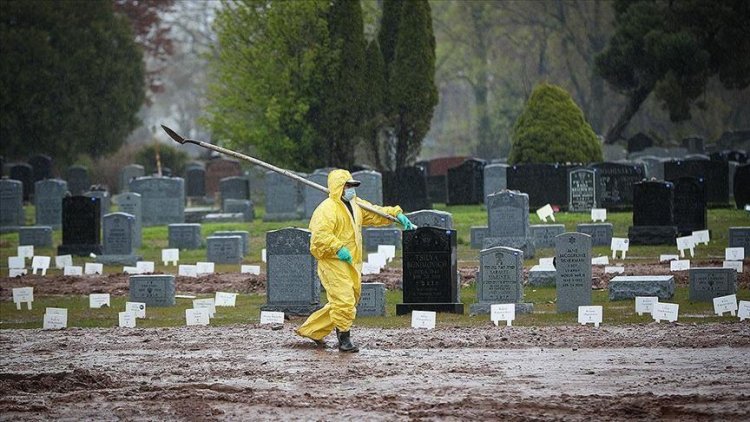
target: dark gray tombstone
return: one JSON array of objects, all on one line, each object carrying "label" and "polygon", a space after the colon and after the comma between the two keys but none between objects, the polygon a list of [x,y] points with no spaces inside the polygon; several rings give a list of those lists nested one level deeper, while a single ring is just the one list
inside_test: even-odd
[{"label": "dark gray tombstone", "polygon": [[278,221],[295,220],[300,218],[299,206],[300,186],[299,184],[284,176],[273,171],[265,172],[265,213],[263,217],[263,221]]},{"label": "dark gray tombstone", "polygon": [[386,288],[384,283],[361,283],[361,294],[360,299],[357,305],[356,317],[382,316],[386,316],[385,297]]},{"label": "dark gray tombstone", "polygon": [[709,206],[716,206],[723,207],[728,205],[729,199],[728,163],[724,161],[700,160],[682,160],[678,161],[665,162],[665,179],[673,182],[682,177],[692,177],[704,179],[707,194],[706,201]]},{"label": "dark gray tombstone", "polygon": [[630,164],[606,162],[592,165],[591,167],[598,170],[600,197],[600,206],[609,210],[624,210],[632,208],[633,204],[633,185],[645,178],[645,166],[641,163],[634,163]]},{"label": "dark gray tombstone", "polygon": [[33,169],[28,163],[15,163],[10,166],[9,173],[9,178],[11,179],[20,181],[23,185],[23,201],[28,202],[32,196],[34,187],[33,174]]},{"label": "dark gray tombstone", "polygon": [[738,166],[735,172],[733,182],[733,192],[736,205],[738,209],[744,209],[746,205],[750,204],[750,164]]},{"label": "dark gray tombstone", "polygon": [[91,183],[87,167],[80,165],[73,165],[67,169],[66,176],[66,180],[68,184],[68,189],[72,195],[80,195],[89,190]]},{"label": "dark gray tombstone", "polygon": [[189,197],[205,197],[206,193],[205,184],[206,172],[202,164],[198,163],[193,163],[188,165],[185,171],[186,195]]},{"label": "dark gray tombstone", "polygon": [[152,177],[143,177],[131,181],[130,186],[130,191],[141,194],[142,204],[142,225],[148,226],[181,223],[184,222],[185,197],[184,182],[183,178]]},{"label": "dark gray tombstone", "polygon": [[482,249],[485,237],[487,237],[489,232],[489,226],[471,226],[470,231],[470,244],[472,249]]},{"label": "dark gray tombstone", "polygon": [[320,283],[316,276],[317,266],[314,258],[310,253],[310,246],[311,234],[308,230],[293,228],[288,228],[266,232],[267,258],[267,303],[260,308],[266,311],[279,311],[294,315],[308,315],[320,308]]},{"label": "dark gray tombstone", "polygon": [[479,259],[480,263],[477,281],[477,303],[471,305],[470,310],[471,315],[488,314],[492,304],[516,304],[516,313],[532,313],[534,304],[528,303],[522,303],[524,293],[523,288],[523,252],[517,249],[502,247],[495,247],[489,249],[481,250]]},{"label": "dark gray tombstone", "polygon": [[97,262],[107,265],[125,265],[134,266],[141,258],[134,254],[135,246],[134,238],[135,226],[135,216],[122,212],[116,212],[105,215],[102,219],[103,243],[103,254],[96,257]]},{"label": "dark gray tombstone", "polygon": [[58,248],[58,255],[64,255],[68,254],[80,256],[87,256],[91,254],[100,255],[102,250],[101,243],[101,236],[100,199],[81,196],[72,196],[63,198],[62,225],[62,243]]},{"label": "dark gray tombstone", "polygon": [[224,212],[228,214],[242,214],[243,218],[243,221],[248,222],[253,221],[255,215],[254,211],[253,202],[250,200],[226,199],[223,205]]},{"label": "dark gray tombstone", "polygon": [[636,245],[671,245],[676,244],[677,228],[674,222],[674,213],[673,209],[674,197],[674,186],[671,182],[657,181],[645,181],[634,184],[633,225],[629,228],[628,237],[631,244]]},{"label": "dark gray tombstone", "polygon": [[134,216],[135,222],[133,229],[133,240],[134,248],[138,248],[141,246],[142,238],[142,203],[140,194],[132,192],[127,192],[116,195],[113,199],[117,205],[120,212],[123,212]]},{"label": "dark gray tombstone", "polygon": [[647,275],[645,276],[617,276],[611,279],[608,285],[610,301],[623,300],[632,300],[639,296],[656,296],[661,300],[669,300],[674,296],[675,288],[674,276],[670,275]]},{"label": "dark gray tombstone", "polygon": [[53,247],[53,230],[51,226],[30,226],[28,227],[19,227],[19,246],[30,245],[42,248]]},{"label": "dark gray tombstone", "polygon": [[206,238],[207,246],[207,261],[219,264],[240,264],[242,260],[243,238],[239,235],[231,236],[223,235],[221,236],[210,236]]},{"label": "dark gray tombstone", "polygon": [[400,205],[402,209],[406,212],[414,211],[422,209],[430,209],[432,205],[427,192],[427,176],[425,168],[416,166],[401,168],[394,172],[389,172],[383,173],[383,186],[384,204],[389,205]]},{"label": "dark gray tombstone", "polygon": [[645,178],[649,180],[655,179],[656,180],[664,180],[664,163],[663,159],[655,156],[648,155],[636,158],[636,162],[643,163],[644,167],[645,174]]},{"label": "dark gray tombstone", "polygon": [[382,177],[381,173],[375,171],[366,170],[353,173],[352,174],[353,179],[361,181],[361,185],[356,188],[357,196],[371,203],[378,205],[383,205],[383,194]]},{"label": "dark gray tombstone", "polygon": [[555,255],[557,302],[557,312],[576,312],[579,306],[589,306],[592,302],[592,283],[591,254],[592,248],[590,236],[580,233],[563,233],[556,238]]},{"label": "dark gray tombstone", "polygon": [[436,210],[421,210],[405,214],[413,224],[419,227],[435,227],[447,229],[453,229],[453,224],[452,215],[448,212]]},{"label": "dark gray tombstone", "polygon": [[568,211],[573,212],[588,212],[593,208],[598,208],[596,170],[580,168],[571,170],[568,175],[568,194],[569,200],[568,207]]},{"label": "dark gray tombstone", "polygon": [[483,170],[484,174],[484,203],[487,204],[487,199],[490,194],[496,193],[506,189],[507,187],[507,168],[510,167],[506,164],[490,164],[485,166]]},{"label": "dark gray tombstone", "polygon": [[707,216],[705,187],[702,179],[692,178],[679,178],[674,183],[674,222],[678,229],[678,233],[682,236],[691,234],[694,231],[705,230],[707,227]]},{"label": "dark gray tombstone", "polygon": [[250,199],[250,184],[248,179],[243,176],[234,176],[222,179],[219,181],[220,196],[223,204],[228,199],[246,200]]},{"label": "dark gray tombstone", "polygon": [[379,245],[391,245],[396,247],[396,249],[401,249],[401,230],[396,228],[363,228],[363,241],[366,251],[371,252],[377,251]]},{"label": "dark gray tombstone", "polygon": [[447,203],[447,175],[434,175],[432,176],[426,176],[425,180],[428,200],[431,203]]},{"label": "dark gray tombstone", "polygon": [[143,166],[138,164],[131,164],[124,167],[120,170],[119,187],[119,192],[125,192],[129,191],[131,181],[145,175],[145,170]]},{"label": "dark gray tombstone", "polygon": [[[314,211],[323,200],[327,198],[327,195],[321,191],[307,186],[303,186],[304,198],[304,216],[306,219],[310,219]],[[327,180],[329,171],[318,169],[307,177],[307,180],[318,184],[327,187]]]},{"label": "dark gray tombstone", "polygon": [[242,169],[238,160],[228,159],[219,157],[210,160],[206,165],[205,187],[207,196],[214,197],[219,191],[219,186],[220,180],[229,177],[238,176],[242,176]]},{"label": "dark gray tombstone", "polygon": [[526,258],[534,257],[535,249],[529,223],[529,199],[527,194],[508,190],[489,195],[487,207],[489,226],[489,232],[483,241],[483,250],[496,246],[505,246],[523,250]]},{"label": "dark gray tombstone", "polygon": [[95,190],[88,191],[83,194],[83,196],[99,198],[101,206],[101,219],[105,215],[110,213],[111,207],[111,196],[107,190],[99,189],[93,189]]},{"label": "dark gray tombstone", "polygon": [[417,229],[403,232],[403,303],[396,305],[396,315],[404,315],[416,310],[457,313],[463,314],[464,306],[459,299],[459,287],[457,273],[457,248],[456,231],[432,227],[421,227]]},{"label": "dark gray tombstone", "polygon": [[53,177],[53,161],[51,157],[46,155],[40,154],[32,156],[28,159],[28,164],[32,167],[33,171],[33,183],[41,180],[49,179]]},{"label": "dark gray tombstone", "polygon": [[612,223],[579,223],[576,227],[576,231],[591,236],[592,242],[592,246],[610,246],[613,235],[613,227]]},{"label": "dark gray tombstone", "polygon": [[0,229],[7,229],[12,230],[24,224],[25,217],[23,207],[23,185],[21,181],[4,178],[0,180]]},{"label": "dark gray tombstone", "polygon": [[627,153],[633,153],[642,151],[647,148],[652,147],[654,143],[653,139],[647,135],[641,132],[640,132],[628,139],[627,144]]},{"label": "dark gray tombstone", "polygon": [[480,204],[484,203],[484,175],[483,170],[486,163],[484,160],[474,159],[468,159],[458,166],[449,168],[447,172],[447,205],[461,205]]},{"label": "dark gray tombstone", "polygon": [[241,250],[242,256],[246,256],[250,250],[250,233],[247,231],[218,231],[210,235],[214,237],[229,236],[237,236],[241,237]]},{"label": "dark gray tombstone", "polygon": [[174,275],[133,275],[129,277],[129,301],[145,303],[147,307],[160,307],[175,306],[176,302],[175,295],[175,279]]},{"label": "dark gray tombstone", "polygon": [[706,267],[697,267],[688,269],[689,283],[689,300],[692,302],[711,302],[714,298],[738,293],[736,281],[737,277],[737,273],[734,269],[728,268]]},{"label": "dark gray tombstone", "polygon": [[62,225],[62,201],[68,191],[67,184],[65,181],[57,179],[46,179],[35,182],[35,193],[34,197],[36,218],[36,225],[41,225],[50,226],[54,229],[60,229]]},{"label": "dark gray tombstone", "polygon": [[750,257],[750,227],[729,227],[729,247],[743,247],[744,249],[745,258]]},{"label": "dark gray tombstone", "polygon": [[169,248],[188,249],[198,249],[202,247],[201,229],[201,225],[196,223],[179,223],[175,224],[168,224],[168,230]]},{"label": "dark gray tombstone", "polygon": [[565,232],[565,228],[564,224],[539,224],[537,225],[530,225],[531,236],[534,241],[535,248],[555,248],[555,237]]},{"label": "dark gray tombstone", "polygon": [[529,207],[538,208],[547,204],[556,205],[562,208],[566,208],[569,202],[568,197],[568,169],[565,165],[555,164],[517,164],[507,169],[507,184],[509,190],[516,190],[527,194],[529,198]]}]

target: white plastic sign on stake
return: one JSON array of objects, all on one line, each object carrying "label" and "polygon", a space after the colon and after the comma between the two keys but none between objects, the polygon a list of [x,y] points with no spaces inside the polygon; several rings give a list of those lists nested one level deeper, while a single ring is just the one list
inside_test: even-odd
[{"label": "white plastic sign on stake", "polygon": [[51,258],[47,256],[34,256],[32,262],[32,274],[36,274],[37,270],[40,270],[42,276],[45,276],[50,264]]},{"label": "white plastic sign on stake", "polygon": [[607,210],[603,208],[592,208],[591,211],[591,220],[594,222],[599,221],[603,222],[606,221],[607,217]]},{"label": "white plastic sign on stake", "polygon": [[718,316],[722,316],[726,312],[730,312],[730,316],[735,316],[738,307],[736,294],[713,298],[714,311]]},{"label": "white plastic sign on stake", "polygon": [[33,294],[33,287],[23,287],[21,288],[12,288],[13,301],[16,305],[17,310],[21,310],[21,304],[26,302],[27,306],[27,310],[32,310]]},{"label": "white plastic sign on stake", "polygon": [[723,261],[723,268],[730,268],[735,270],[736,272],[741,273],[743,272],[743,261]]},{"label": "white plastic sign on stake", "polygon": [[153,261],[138,261],[136,264],[136,268],[139,273],[140,274],[153,273],[155,268],[154,263]]},{"label": "white plastic sign on stake", "polygon": [[90,294],[89,299],[89,308],[101,308],[106,305],[107,307],[111,307],[110,300],[110,294],[107,293],[103,294]]},{"label": "white plastic sign on stake", "polygon": [[739,303],[738,312],[738,316],[740,319],[740,321],[744,321],[746,319],[750,319],[750,301],[740,301]]},{"label": "white plastic sign on stake", "polygon": [[83,267],[79,266],[67,266],[63,268],[63,275],[68,276],[79,276],[83,275]]},{"label": "white plastic sign on stake", "polygon": [[260,266],[254,265],[241,265],[241,273],[245,274],[258,275],[260,274]]},{"label": "white plastic sign on stake", "polygon": [[146,304],[141,302],[126,302],[125,311],[135,314],[136,318],[140,318],[142,319],[146,317]]},{"label": "white plastic sign on stake", "polygon": [[175,248],[169,249],[162,249],[162,261],[166,267],[170,261],[172,264],[170,265],[176,266],[179,260],[179,249]]},{"label": "white plastic sign on stake", "polygon": [[660,257],[660,262],[666,262],[674,260],[679,260],[679,255],[667,254],[661,254]]},{"label": "white plastic sign on stake", "polygon": [[206,309],[209,314],[209,318],[214,318],[216,310],[215,302],[214,298],[208,298],[204,299],[193,299],[193,309]]},{"label": "white plastic sign on stake", "polygon": [[85,263],[84,272],[84,274],[89,275],[93,275],[97,274],[102,275],[103,273],[103,264],[99,263]]},{"label": "white plastic sign on stake", "polygon": [[607,256],[602,256],[598,257],[592,258],[592,262],[591,260],[592,265],[605,265],[603,266],[609,265],[609,257]]},{"label": "white plastic sign on stake", "polygon": [[133,266],[123,266],[123,271],[121,272],[131,275],[139,274],[138,268]]},{"label": "white plastic sign on stake", "polygon": [[67,309],[63,308],[46,308],[44,316],[43,325],[43,329],[63,329],[67,327],[67,323],[68,315]]},{"label": "white plastic sign on stake", "polygon": [[612,237],[611,242],[612,258],[615,259],[617,251],[621,251],[621,259],[625,259],[627,250],[629,249],[629,238],[622,238]]},{"label": "white plastic sign on stake", "polygon": [[378,249],[377,252],[387,257],[388,261],[392,260],[396,255],[395,253],[396,249],[395,245],[378,245]]},{"label": "white plastic sign on stake", "polygon": [[545,222],[547,222],[547,218],[549,217],[554,222],[556,221],[554,216],[554,212],[550,204],[546,204],[546,205],[540,208],[536,211],[536,213],[541,220]]},{"label": "white plastic sign on stake", "polygon": [[32,245],[25,245],[23,246],[18,246],[17,249],[17,256],[24,258],[32,258],[34,255],[34,246]]},{"label": "white plastic sign on stake", "polygon": [[653,319],[658,323],[662,320],[666,320],[670,322],[674,322],[678,320],[679,304],[656,302],[653,307],[652,314]]},{"label": "white plastic sign on stake", "polygon": [[267,261],[267,251],[264,247],[261,251],[261,256],[262,262],[266,263]]},{"label": "white plastic sign on stake", "polygon": [[624,266],[605,266],[604,271],[605,274],[620,274],[624,273]]},{"label": "white plastic sign on stake", "polygon": [[740,261],[744,260],[744,247],[729,247],[725,249],[725,260],[730,261]]},{"label": "white plastic sign on stake", "polygon": [[387,264],[387,257],[378,253],[369,253],[368,256],[367,262],[371,264],[377,265],[380,268],[384,268]]},{"label": "white plastic sign on stake", "polygon": [[55,265],[57,269],[62,269],[67,266],[73,266],[73,264],[72,255],[59,255],[55,257]]},{"label": "white plastic sign on stake", "polygon": [[539,266],[543,268],[555,268],[554,265],[554,260],[553,256],[548,258],[540,258],[539,261]]},{"label": "white plastic sign on stake", "polygon": [[215,266],[213,262],[198,262],[196,263],[197,273],[200,274],[213,274],[214,272],[214,268]]},{"label": "white plastic sign on stake", "polygon": [[136,315],[131,312],[119,312],[118,315],[119,323],[119,327],[124,328],[136,328]]},{"label": "white plastic sign on stake", "polygon": [[25,258],[18,256],[10,256],[12,257],[8,257],[8,268],[13,269],[25,268]]},{"label": "white plastic sign on stake", "polygon": [[593,323],[595,327],[599,327],[600,323],[602,322],[603,312],[603,306],[578,306],[578,321],[581,325],[585,325],[588,323]]},{"label": "white plastic sign on stake", "polygon": [[499,325],[499,321],[506,321],[506,326],[512,326],[512,321],[515,320],[515,304],[492,304],[490,308],[490,317],[492,322],[497,326]]},{"label": "white plastic sign on stake", "polygon": [[670,271],[674,272],[675,271],[686,271],[690,269],[690,260],[672,260],[674,261],[670,261]]},{"label": "white plastic sign on stake", "polygon": [[691,235],[693,237],[695,245],[700,244],[708,245],[710,241],[710,234],[709,230],[701,230],[699,231],[693,231]]},{"label": "white plastic sign on stake", "polygon": [[378,264],[370,263],[365,261],[362,265],[362,273],[363,275],[374,274],[380,274],[381,268]]},{"label": "white plastic sign on stake", "polygon": [[237,294],[235,293],[219,292],[215,292],[215,307],[235,307]]},{"label": "white plastic sign on stake", "polygon": [[10,268],[9,271],[9,277],[15,277],[22,276],[27,274],[27,269],[23,268]]},{"label": "white plastic sign on stake", "polygon": [[181,264],[178,268],[178,275],[180,276],[193,277],[198,277],[198,273],[197,266],[195,265],[185,265]]},{"label": "white plastic sign on stake", "polygon": [[653,309],[655,304],[659,301],[657,296],[650,296],[646,297],[642,296],[637,296],[635,299],[635,310],[638,315],[641,316],[645,313],[652,314]]},{"label": "white plastic sign on stake", "polygon": [[436,312],[432,311],[412,311],[411,328],[417,328],[434,329],[436,324]]},{"label": "white plastic sign on stake", "polygon": [[209,318],[209,314],[207,309],[186,309],[185,312],[186,321],[186,325],[190,326],[197,325],[208,325],[210,321]]},{"label": "white plastic sign on stake", "polygon": [[261,311],[260,318],[260,324],[284,324],[284,312],[265,311]]},{"label": "white plastic sign on stake", "polygon": [[685,257],[684,251],[689,248],[691,257],[694,257],[694,252],[695,244],[694,239],[691,234],[690,236],[677,237],[677,247],[680,253],[680,257]]}]

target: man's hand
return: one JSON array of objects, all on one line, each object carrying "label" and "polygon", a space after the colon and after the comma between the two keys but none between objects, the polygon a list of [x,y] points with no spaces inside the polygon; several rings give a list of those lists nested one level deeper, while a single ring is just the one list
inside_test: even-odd
[{"label": "man's hand", "polygon": [[397,216],[398,221],[401,223],[404,228],[404,230],[413,230],[417,227],[413,224],[411,222],[403,213],[399,213]]},{"label": "man's hand", "polygon": [[338,251],[337,253],[337,257],[342,261],[352,264],[352,257],[350,252],[346,246],[342,246]]}]

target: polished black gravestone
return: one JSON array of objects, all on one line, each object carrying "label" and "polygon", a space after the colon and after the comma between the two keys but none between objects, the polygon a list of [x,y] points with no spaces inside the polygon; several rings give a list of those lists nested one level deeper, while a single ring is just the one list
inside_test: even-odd
[{"label": "polished black gravestone", "polygon": [[185,178],[186,196],[191,197],[202,197],[206,196],[205,181],[206,173],[205,169],[201,163],[190,163],[185,170]]},{"label": "polished black gravestone", "polygon": [[447,205],[463,205],[480,204],[484,202],[484,188],[483,169],[486,164],[485,160],[472,159],[468,159],[458,166],[448,169],[447,174],[447,184],[448,190],[447,201]]},{"label": "polished black gravestone", "polygon": [[80,256],[87,256],[92,253],[98,255],[102,254],[101,236],[100,199],[80,196],[63,197],[62,222],[62,243],[58,248],[58,255],[64,255],[68,254]]},{"label": "polished black gravestone", "polygon": [[569,212],[588,212],[593,208],[598,208],[598,204],[596,180],[596,170],[583,168],[571,169],[568,174],[568,194],[569,198],[568,209]]},{"label": "polished black gravestone", "polygon": [[567,208],[568,204],[568,167],[558,164],[518,164],[511,167],[507,168],[507,188],[510,190],[516,190],[528,194],[529,198],[529,206],[533,209],[541,207],[547,204],[557,205],[561,208]]},{"label": "polished black gravestone", "polygon": [[456,313],[463,314],[464,306],[458,298],[459,292],[457,273],[457,238],[456,231],[430,227],[421,227],[417,229],[403,232],[403,303],[395,305],[397,315],[407,314],[415,310]]},{"label": "polished black gravestone", "polygon": [[633,185],[633,226],[629,227],[628,237],[631,244],[646,245],[676,244],[677,228],[674,222],[673,202],[674,186],[671,182],[655,181],[644,181]]},{"label": "polished black gravestone", "polygon": [[675,181],[681,177],[694,177],[704,179],[706,186],[706,201],[709,206],[720,207],[727,206],[729,202],[729,167],[728,163],[724,161],[704,160],[683,160],[679,161],[665,162],[665,180]]},{"label": "polished black gravestone", "polygon": [[746,205],[750,204],[750,163],[737,168],[734,175],[734,185],[733,183],[734,196],[736,203],[738,209],[743,209]]},{"label": "polished black gravestone", "polygon": [[28,202],[33,194],[34,185],[33,178],[33,167],[26,163],[15,163],[10,166],[9,173],[9,178],[15,180],[22,182],[23,190],[23,201]]},{"label": "polished black gravestone", "polygon": [[33,181],[35,182],[47,179],[52,178],[53,171],[53,161],[51,157],[46,155],[41,154],[37,154],[29,158],[28,161],[29,165],[31,165],[33,169]]},{"label": "polished black gravestone", "polygon": [[645,178],[645,167],[643,163],[637,163],[629,164],[605,162],[594,164],[591,167],[598,170],[598,174],[600,195],[600,206],[609,210],[624,210],[631,209],[633,205],[633,185]]},{"label": "polished black gravestone", "polygon": [[702,179],[687,177],[677,179],[674,183],[674,222],[678,229],[678,233],[682,236],[691,234],[694,231],[705,230],[707,227],[707,219],[705,186]]},{"label": "polished black gravestone", "polygon": [[420,167],[405,167],[392,172],[387,172],[383,173],[383,196],[385,205],[400,205],[402,209],[406,212],[433,208],[427,194],[426,175],[424,168]]}]

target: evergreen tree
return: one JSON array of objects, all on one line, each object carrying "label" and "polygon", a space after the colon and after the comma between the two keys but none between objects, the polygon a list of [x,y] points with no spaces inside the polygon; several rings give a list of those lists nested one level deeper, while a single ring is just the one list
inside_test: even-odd
[{"label": "evergreen tree", "polygon": [[400,25],[400,20],[402,7],[404,0],[383,0],[382,5],[382,13],[380,30],[378,34],[378,41],[382,54],[386,69],[389,68],[394,59],[398,34]]},{"label": "evergreen tree", "polygon": [[387,91],[385,67],[382,54],[377,40],[373,40],[368,44],[365,54],[366,61],[364,74],[365,88],[366,92],[364,96],[365,120],[363,134],[374,166],[381,171],[387,170],[386,161],[387,154],[384,153],[384,125],[386,124],[385,111],[386,95]]}]

